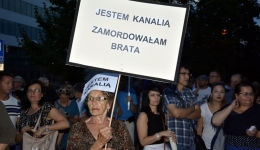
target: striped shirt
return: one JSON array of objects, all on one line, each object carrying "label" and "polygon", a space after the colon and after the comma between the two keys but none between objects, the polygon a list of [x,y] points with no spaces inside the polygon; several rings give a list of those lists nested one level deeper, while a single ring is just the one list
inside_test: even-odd
[{"label": "striped shirt", "polygon": [[[189,119],[183,118],[177,118],[169,117],[170,112],[169,111],[166,106],[170,104],[174,104],[179,108],[186,108],[190,106],[190,101],[193,100],[193,104],[196,105],[196,99],[191,90],[187,88],[184,88],[184,92],[182,93],[177,90],[177,88],[173,87],[176,85],[172,85],[172,86],[167,88],[163,91],[164,93],[164,110],[167,115],[167,123],[168,129],[169,129],[176,133],[177,140],[177,144],[184,146],[191,146],[195,144],[194,141],[194,134],[192,128],[192,127],[190,124]],[[179,99],[180,96],[183,100],[186,106],[183,106],[180,100]],[[194,119],[192,122],[195,124]],[[178,94],[179,96],[175,95]]]},{"label": "striped shirt", "polygon": [[8,100],[1,100],[2,102],[5,106],[7,110],[9,116],[14,126],[15,128],[16,126],[17,118],[20,117],[20,106],[19,101],[15,98],[11,96],[10,96]]}]

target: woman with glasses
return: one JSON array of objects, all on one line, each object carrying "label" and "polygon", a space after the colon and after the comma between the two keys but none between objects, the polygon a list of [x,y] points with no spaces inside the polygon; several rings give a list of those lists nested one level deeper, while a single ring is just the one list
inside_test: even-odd
[{"label": "woman with glasses", "polygon": [[223,84],[221,83],[216,83],[212,85],[211,90],[210,98],[208,103],[205,103],[200,106],[201,112],[201,116],[198,120],[197,125],[197,131],[198,135],[202,136],[202,140],[203,139],[207,149],[209,150],[211,146],[211,142],[214,135],[215,135],[216,131],[213,127],[211,123],[211,119],[214,113],[219,110],[222,106],[226,104],[225,97],[225,88]]},{"label": "woman with glasses", "polygon": [[137,120],[137,129],[139,140],[141,145],[144,146],[144,150],[164,150],[165,145],[164,140],[167,140],[164,138],[173,137],[174,141],[175,139],[175,133],[169,130],[165,130],[165,116],[162,110],[162,101],[161,94],[158,87],[151,85],[148,89],[143,92],[141,111]]},{"label": "woman with glasses", "polygon": [[112,105],[114,98],[114,93],[104,91],[96,90],[91,90],[87,96],[85,102],[88,107],[91,114],[91,117],[86,120],[85,122],[81,122],[74,124],[70,131],[69,137],[68,139],[67,150],[76,150],[80,149],[85,150],[104,150],[107,143],[107,150],[113,150],[111,149],[122,150],[134,150],[133,144],[129,133],[124,123],[118,121],[114,119],[112,121],[111,127],[109,127],[110,120],[107,116],[107,114],[112,107]]},{"label": "woman with glasses", "polygon": [[[67,86],[64,86],[59,89],[58,88],[58,92],[59,100],[55,101],[55,105],[64,110],[67,120],[69,121],[70,127],[75,123],[79,121],[79,110],[78,106],[76,102],[69,99],[72,92]],[[57,144],[61,150],[66,149],[67,141],[70,128],[67,129],[62,131],[61,130],[58,136],[57,143]]]},{"label": "woman with glasses", "polygon": [[255,103],[255,90],[253,84],[247,81],[242,81],[236,85],[235,90],[235,100],[233,100],[231,104],[228,104],[224,106],[212,116],[212,124],[216,126],[221,126],[223,123],[223,131],[226,136],[225,143],[225,150],[260,150],[260,105]]},{"label": "woman with glasses", "polygon": [[[34,127],[35,126],[40,114],[41,114],[40,122],[40,126],[38,127],[36,132],[32,133],[35,138],[39,138],[42,137],[42,133],[46,131],[52,131],[61,130],[65,129],[69,127],[69,124],[67,120],[59,112],[53,105],[47,102],[46,103],[45,94],[45,89],[43,84],[39,81],[34,81],[26,86],[24,90],[26,93],[26,98],[22,101],[22,105],[20,117],[20,120],[18,124],[18,132],[19,132],[16,136],[16,142],[18,143],[22,142],[23,134],[25,132],[29,132],[29,134]],[[55,123],[53,125],[52,123],[54,119]]]}]

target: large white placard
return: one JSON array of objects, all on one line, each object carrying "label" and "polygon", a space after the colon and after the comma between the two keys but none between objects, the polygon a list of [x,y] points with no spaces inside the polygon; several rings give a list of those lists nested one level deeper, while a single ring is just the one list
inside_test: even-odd
[{"label": "large white placard", "polygon": [[81,0],[79,2],[78,11],[74,25],[69,51],[66,64],[84,67],[89,67],[111,71],[132,76],[136,76],[155,80],[171,82],[176,79],[175,73],[177,68],[181,52],[186,27],[189,8],[188,6],[167,5],[144,2],[131,1],[125,0]]}]

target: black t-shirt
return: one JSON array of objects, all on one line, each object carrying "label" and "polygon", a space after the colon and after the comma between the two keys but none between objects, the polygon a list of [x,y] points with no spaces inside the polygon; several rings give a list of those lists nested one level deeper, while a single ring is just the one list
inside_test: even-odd
[{"label": "black t-shirt", "polygon": [[[154,113],[149,113],[147,114],[148,120],[148,124],[147,122],[148,128],[148,136],[151,136],[159,132],[164,131],[163,123],[161,115],[153,114]],[[161,138],[160,140],[153,143],[150,145],[155,144],[159,144],[164,143],[164,138]]]}]

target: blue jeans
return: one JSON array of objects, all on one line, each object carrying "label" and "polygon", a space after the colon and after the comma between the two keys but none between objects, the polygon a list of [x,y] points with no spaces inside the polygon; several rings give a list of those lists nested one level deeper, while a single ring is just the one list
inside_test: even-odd
[{"label": "blue jeans", "polygon": [[191,146],[186,147],[188,146],[184,146],[177,144],[177,150],[196,150],[196,145],[195,144]]}]

